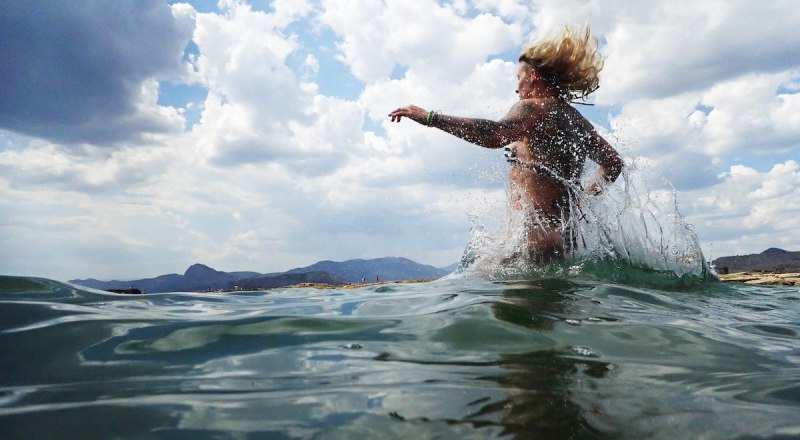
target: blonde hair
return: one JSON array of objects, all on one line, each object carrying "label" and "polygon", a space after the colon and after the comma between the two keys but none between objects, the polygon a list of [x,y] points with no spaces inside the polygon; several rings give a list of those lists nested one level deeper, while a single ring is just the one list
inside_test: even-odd
[{"label": "blonde hair", "polygon": [[583,99],[599,88],[599,73],[603,67],[603,59],[598,50],[598,40],[592,36],[588,23],[580,29],[564,26],[561,32],[551,37],[531,42],[524,46],[520,54],[519,61],[527,63],[535,67],[540,74],[563,96],[570,100]]}]

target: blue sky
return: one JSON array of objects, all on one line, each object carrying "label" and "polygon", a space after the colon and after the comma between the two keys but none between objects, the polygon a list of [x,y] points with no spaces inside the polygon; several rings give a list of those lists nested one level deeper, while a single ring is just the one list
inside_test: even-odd
[{"label": "blue sky", "polygon": [[682,215],[692,224],[708,257],[760,252],[771,246],[800,251],[800,154],[800,13],[793,2],[640,2],[621,0],[423,0],[408,2],[386,0],[162,1],[155,0],[83,1],[69,5],[35,0],[9,3],[0,12],[0,212],[0,273],[65,279],[81,277],[134,278],[181,271],[197,261],[222,270],[280,271],[322,260],[402,256],[439,267],[457,261],[467,243],[470,213],[503,212],[505,163],[501,155],[411,123],[389,124],[386,113],[409,102],[457,115],[498,118],[514,103],[515,61],[521,45],[565,23],[591,22],[606,60],[599,89],[581,110],[617,147],[629,163],[639,163],[654,192],[663,191],[662,178],[672,182]]}]

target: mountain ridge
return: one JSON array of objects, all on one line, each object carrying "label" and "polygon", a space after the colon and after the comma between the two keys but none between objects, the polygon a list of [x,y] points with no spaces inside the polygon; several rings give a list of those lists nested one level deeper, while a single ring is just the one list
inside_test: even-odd
[{"label": "mountain ridge", "polygon": [[137,289],[150,293],[245,289],[264,289],[282,287],[302,283],[322,283],[336,285],[366,281],[398,281],[414,279],[439,278],[451,272],[451,270],[418,263],[406,258],[398,257],[385,257],[374,259],[355,259],[339,262],[324,260],[305,267],[296,268],[283,272],[262,273],[249,271],[227,272],[219,271],[201,263],[192,264],[183,274],[164,274],[156,277],[124,281],[118,280],[103,281],[93,278],[69,280],[70,283],[100,290],[115,290]]},{"label": "mountain ridge", "polygon": [[738,255],[734,256],[722,257],[715,259],[712,262],[718,272],[723,273],[745,271],[760,271],[782,273],[800,272],[800,252],[788,251],[778,248],[771,247],[758,254]]}]

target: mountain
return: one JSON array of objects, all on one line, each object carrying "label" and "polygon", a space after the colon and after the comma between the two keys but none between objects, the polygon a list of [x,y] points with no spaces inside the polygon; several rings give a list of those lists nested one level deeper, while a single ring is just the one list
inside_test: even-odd
[{"label": "mountain", "polygon": [[210,290],[226,289],[233,282],[242,279],[262,275],[256,272],[235,272],[229,273],[218,271],[202,264],[194,264],[188,268],[183,275],[175,274],[163,275],[153,278],[125,281],[102,281],[94,279],[78,279],[68,281],[71,283],[101,290],[136,288],[151,293]]},{"label": "mountain", "polygon": [[168,274],[153,278],[125,281],[101,281],[93,278],[70,280],[70,283],[101,290],[112,290],[137,289],[151,293],[212,290],[240,288],[274,288],[303,283],[322,283],[334,285],[359,282],[364,278],[369,282],[375,281],[377,276],[382,281],[439,278],[453,271],[420,264],[405,258],[388,257],[369,260],[349,260],[344,262],[322,261],[307,267],[294,269],[284,272],[264,274],[256,272],[222,272],[201,264],[195,264],[189,267],[184,274]]},{"label": "mountain", "polygon": [[182,275],[176,274],[168,274],[154,278],[126,281],[102,281],[91,278],[82,280],[78,279],[68,281],[71,283],[101,290],[121,289],[136,288],[148,292],[158,292],[181,291],[182,281]]},{"label": "mountain", "polygon": [[712,261],[717,271],[721,273],[727,272],[752,271],[762,271],[782,273],[800,272],[800,252],[794,252],[776,248],[770,248],[759,254],[754,254],[739,256],[720,257]]},{"label": "mountain", "polygon": [[372,259],[371,260],[355,259],[342,262],[336,262],[328,260],[318,262],[310,266],[290,270],[285,273],[293,273],[316,272],[322,271],[330,273],[347,281],[354,283],[361,282],[362,278],[368,282],[373,282],[377,278],[381,281],[389,281],[419,279],[432,279],[439,278],[452,272],[445,269],[436,268],[432,266],[420,264],[406,258],[392,257]]},{"label": "mountain", "polygon": [[183,288],[190,291],[209,290],[214,290],[227,288],[229,284],[238,280],[236,276],[231,273],[221,272],[202,264],[194,264],[187,269],[183,276]]}]

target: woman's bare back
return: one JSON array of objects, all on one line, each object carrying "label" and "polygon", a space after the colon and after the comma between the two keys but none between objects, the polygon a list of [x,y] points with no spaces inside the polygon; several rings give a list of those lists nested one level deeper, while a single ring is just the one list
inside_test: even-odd
[{"label": "woman's bare back", "polygon": [[512,207],[519,209],[534,209],[553,221],[569,217],[569,191],[578,185],[587,155],[587,140],[591,138],[591,132],[587,130],[585,120],[572,106],[560,99],[553,98],[536,103],[544,108],[540,123],[533,127],[529,136],[510,145],[510,154],[517,159],[509,171],[512,201]]}]

